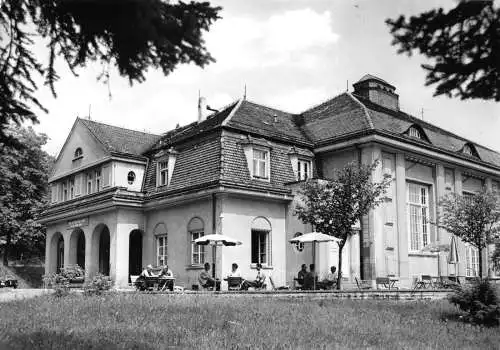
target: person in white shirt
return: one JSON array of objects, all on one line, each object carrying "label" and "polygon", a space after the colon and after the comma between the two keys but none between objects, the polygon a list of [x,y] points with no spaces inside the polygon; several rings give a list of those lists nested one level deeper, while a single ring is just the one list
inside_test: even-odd
[{"label": "person in white shirt", "polygon": [[241,277],[241,274],[236,263],[233,263],[232,265],[232,269],[230,273],[229,272],[228,277]]},{"label": "person in white shirt", "polygon": [[153,270],[153,266],[150,264],[141,272],[140,276],[145,277],[152,277],[154,276],[152,270]]},{"label": "person in white shirt", "polygon": [[330,271],[325,277],[323,280],[318,282],[318,288],[321,289],[328,289],[332,287],[335,283],[337,279],[336,268],[335,266],[331,266]]},{"label": "person in white shirt", "polygon": [[262,265],[258,262],[256,265],[257,274],[255,280],[251,281],[245,280],[242,286],[243,291],[244,290],[248,290],[249,287],[257,288],[261,288],[263,285],[266,278],[266,277],[262,271]]}]

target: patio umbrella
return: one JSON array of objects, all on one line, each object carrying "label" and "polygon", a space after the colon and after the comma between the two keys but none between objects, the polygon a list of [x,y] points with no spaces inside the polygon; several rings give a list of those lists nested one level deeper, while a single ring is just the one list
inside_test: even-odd
[{"label": "patio umbrella", "polygon": [[449,264],[454,264],[455,266],[455,276],[457,276],[457,265],[459,262],[459,258],[456,241],[455,236],[453,235],[450,242],[450,249],[447,260]]},{"label": "patio umbrella", "polygon": [[[242,242],[227,236],[220,234],[209,234],[211,235],[206,235],[194,240],[195,244],[200,245],[210,245],[214,247],[221,246],[232,246],[241,245]],[[216,277],[215,267],[216,255],[216,249],[215,247],[213,256],[214,276]],[[216,286],[216,282],[214,285],[214,291]]]},{"label": "patio umbrella", "polygon": [[[328,235],[318,232],[310,232],[294,238],[289,241],[292,243],[312,243],[313,245],[313,264],[315,264],[315,253],[316,247],[315,247],[317,242],[329,242],[333,241],[337,242],[341,241],[341,240],[333,236]],[[314,279],[314,290],[316,286],[316,279]]]}]

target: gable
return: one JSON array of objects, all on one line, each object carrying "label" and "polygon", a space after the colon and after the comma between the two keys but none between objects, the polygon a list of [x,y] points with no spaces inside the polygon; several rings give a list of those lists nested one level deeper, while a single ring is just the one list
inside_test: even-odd
[{"label": "gable", "polygon": [[[103,159],[109,155],[102,144],[92,135],[87,127],[81,123],[80,119],[77,119],[55,163],[51,176],[54,177],[64,174],[76,169],[84,167],[88,165],[93,164]],[[82,156],[75,160],[75,152],[77,148],[81,148],[82,152]]]}]

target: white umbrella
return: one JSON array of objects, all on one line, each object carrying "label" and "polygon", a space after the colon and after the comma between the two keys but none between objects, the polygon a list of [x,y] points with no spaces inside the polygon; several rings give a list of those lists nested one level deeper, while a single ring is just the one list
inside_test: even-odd
[{"label": "white umbrella", "polygon": [[[313,264],[315,264],[315,258],[316,242],[340,242],[341,240],[340,239],[330,235],[325,234],[318,232],[310,232],[294,238],[289,241],[292,243],[312,243],[313,245]],[[314,290],[316,286],[316,280],[314,277]]]},{"label": "white umbrella", "polygon": [[459,262],[459,258],[457,246],[455,237],[453,234],[450,243],[450,249],[447,260],[449,264],[454,264],[455,266],[455,275],[458,281],[457,270],[457,265]]},{"label": "white umbrella", "polygon": [[[220,234],[209,234],[211,235],[206,235],[194,240],[194,243],[198,245],[210,245],[216,247],[219,246],[232,246],[241,245],[242,242],[227,236]],[[215,248],[213,256],[214,276],[216,277],[215,267],[216,255],[216,248]],[[214,291],[216,288],[216,281],[214,284]]]}]

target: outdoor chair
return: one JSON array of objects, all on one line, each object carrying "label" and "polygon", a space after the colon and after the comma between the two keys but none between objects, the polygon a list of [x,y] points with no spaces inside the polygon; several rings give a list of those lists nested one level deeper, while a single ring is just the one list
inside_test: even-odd
[{"label": "outdoor chair", "polygon": [[237,291],[241,290],[244,279],[240,277],[228,277],[227,280],[228,286],[228,290],[232,291],[239,290]]},{"label": "outdoor chair", "polygon": [[433,283],[432,278],[430,275],[421,275],[421,277],[420,279],[415,281],[415,285],[414,289],[424,289],[431,288],[433,287]]},{"label": "outdoor chair", "polygon": [[356,284],[359,290],[367,290],[372,288],[372,285],[371,280],[359,280],[356,276],[355,278]]},{"label": "outdoor chair", "polygon": [[397,289],[399,288],[395,286],[395,280],[392,280],[388,277],[377,277],[376,280],[376,285],[378,290],[380,285],[381,286],[386,289]]}]

